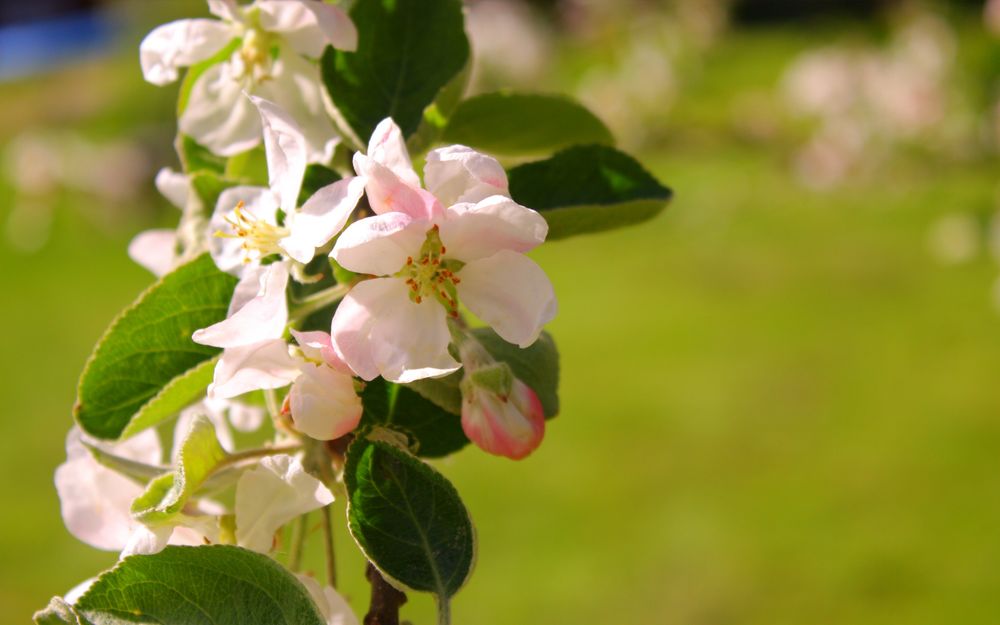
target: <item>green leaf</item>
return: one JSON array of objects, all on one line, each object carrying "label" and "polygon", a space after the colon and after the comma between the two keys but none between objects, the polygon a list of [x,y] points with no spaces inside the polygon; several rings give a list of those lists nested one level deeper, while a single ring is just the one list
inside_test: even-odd
[{"label": "green leaf", "polygon": [[218,441],[213,423],[200,414],[195,419],[190,429],[182,443],[175,470],[151,481],[144,492],[132,502],[131,511],[133,517],[144,523],[155,523],[168,521],[181,511],[191,496],[226,459],[228,455]]},{"label": "green leaf", "polygon": [[444,142],[462,144],[495,154],[518,155],[548,153],[554,150],[577,144],[614,144],[613,136],[601,120],[576,101],[564,96],[499,92],[475,96],[462,102],[451,116],[442,136]]},{"label": "green leaf", "polygon": [[446,410],[408,387],[387,382],[380,377],[366,384],[362,397],[364,408],[362,425],[387,427],[407,434],[413,443],[414,451],[418,456],[433,458],[446,456],[463,448],[469,441],[462,428],[458,413]]},{"label": "green leaf", "polygon": [[227,161],[225,157],[215,155],[205,147],[197,143],[194,139],[187,135],[179,134],[175,142],[175,147],[184,170],[189,174],[201,171],[208,171],[222,176],[225,172]]},{"label": "green leaf", "polygon": [[207,253],[165,275],[115,320],[96,347],[81,376],[74,416],[84,431],[98,438],[114,439],[135,433],[173,415],[176,411],[195,400],[210,380],[208,361],[212,360],[221,350],[194,343],[190,337],[195,330],[209,326],[225,318],[236,281],[234,277],[218,270]]},{"label": "green leaf", "polygon": [[340,115],[362,144],[366,143],[376,125],[386,117],[392,117],[407,137],[416,131],[426,108],[434,101],[438,93],[464,66],[469,55],[469,44],[464,30],[461,0],[357,0],[350,13],[359,33],[358,48],[354,53],[328,48],[321,60],[323,81]]},{"label": "green leaf", "polygon": [[[516,377],[520,379],[538,395],[546,418],[555,417],[559,412],[558,386],[559,382],[559,355],[553,337],[547,332],[543,332],[535,343],[524,349],[503,340],[491,328],[477,328],[471,332],[496,361],[507,363]],[[455,414],[460,414],[462,400],[460,384],[465,371],[460,370],[447,376],[420,380],[406,385],[439,407]]]},{"label": "green leaf", "polygon": [[293,575],[268,556],[232,546],[214,545],[194,547],[169,546],[158,554],[129,556],[100,577],[72,608],[81,616],[98,625],[134,625],[138,623],[154,623],[161,625],[324,625],[325,621],[306,589]]},{"label": "green leaf", "polygon": [[409,453],[386,443],[358,439],[350,446],[344,475],[349,497],[348,510],[349,529],[365,554],[392,583],[407,589],[434,593],[443,604],[460,589],[470,574],[475,556],[475,534],[470,518],[456,490],[441,474]]},{"label": "green leaf", "polygon": [[602,231],[637,223],[650,219],[661,212],[672,196],[671,190],[661,184],[633,158],[610,147],[593,145],[571,147],[546,160],[519,165],[509,171],[510,191],[514,201],[541,212],[550,225],[548,240],[558,239],[577,234]]}]

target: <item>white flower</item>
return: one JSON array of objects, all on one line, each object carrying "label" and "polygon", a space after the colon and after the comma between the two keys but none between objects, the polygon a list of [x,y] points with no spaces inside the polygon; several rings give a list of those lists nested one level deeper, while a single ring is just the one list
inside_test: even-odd
[{"label": "white flower", "polygon": [[420,188],[398,127],[389,118],[377,126],[366,155],[355,155],[355,170],[365,180],[367,197],[376,215],[351,224],[339,237],[330,256],[348,270],[382,277],[361,282],[350,291],[336,311],[331,330],[335,351],[361,377],[369,381],[379,375],[397,383],[448,374],[460,366],[448,352],[450,337],[446,316],[457,316],[459,301],[507,341],[525,348],[536,340],[544,324],[554,317],[557,307],[553,288],[542,269],[523,254],[544,242],[548,228],[543,216],[514,202],[506,194],[508,180],[496,160],[459,145],[429,153],[425,173],[428,191]]},{"label": "white flower", "polygon": [[312,577],[301,574],[296,574],[296,578],[303,584],[316,604],[327,625],[359,625],[359,621],[347,602],[336,590],[329,586],[322,586]]},{"label": "white flower", "polygon": [[291,356],[283,337],[288,318],[288,312],[285,291],[289,277],[287,261],[248,268],[235,290],[227,319],[195,332],[191,337],[196,343],[224,348],[215,369],[213,381],[208,390],[208,396],[212,398],[230,398],[253,390],[279,388],[288,384],[299,375],[298,363]]},{"label": "white flower", "polygon": [[[296,207],[307,163],[307,141],[297,122],[274,103],[251,95],[248,100],[257,108],[262,123],[269,174],[269,188],[245,186],[232,187],[220,194],[209,228],[218,235],[212,241],[211,253],[219,269],[239,275],[243,267],[269,255],[280,254],[302,264],[308,263],[315,256],[315,250],[329,242],[343,227],[364,191],[364,180],[350,176],[317,190],[301,208]],[[279,210],[284,220],[279,222]]]},{"label": "white flower", "polygon": [[[177,247],[177,232],[173,229],[152,229],[140,233],[129,242],[128,253],[131,259],[158,277],[162,277],[176,266],[180,259]],[[168,168],[162,168],[155,178],[156,189],[176,207],[182,210],[186,208],[191,198],[192,192],[188,175],[172,171]]]},{"label": "white flower", "polygon": [[303,356],[299,363],[301,375],[293,381],[288,397],[290,414],[296,429],[316,440],[333,440],[341,437],[358,427],[362,414],[362,402],[355,389],[352,371],[337,355],[332,347],[330,334],[322,332],[293,332]]},{"label": "white flower", "polygon": [[231,56],[206,68],[196,79],[179,121],[180,130],[217,154],[231,156],[255,147],[260,142],[260,124],[256,113],[242,94],[247,91],[277,102],[292,114],[307,132],[309,161],[327,162],[338,140],[327,112],[330,106],[323,91],[317,65],[303,57],[314,59],[320,56],[327,45],[346,50],[355,50],[357,43],[357,31],[347,14],[337,6],[311,0],[259,0],[249,5],[239,5],[233,0],[209,0],[209,10],[221,19],[185,19],[165,24],[151,31],[140,45],[140,59],[145,80],[162,86],[178,79],[179,70],[211,59],[236,41]]},{"label": "white flower", "polygon": [[[142,485],[100,464],[83,444],[84,434],[75,426],[69,432],[66,443],[67,459],[55,472],[55,483],[60,500],[62,516],[67,528],[76,538],[96,548],[111,551],[123,551],[122,557],[134,552],[136,543],[148,543],[148,530],[130,515],[131,502],[144,491]],[[88,440],[89,444],[98,446],[108,453],[144,464],[157,465],[162,461],[159,441],[154,430],[147,430],[115,446]],[[186,527],[171,527],[161,530],[156,542],[162,546],[168,544],[194,545],[203,544],[203,535]]]},{"label": "white flower", "polygon": [[235,512],[237,545],[266,554],[271,550],[275,533],[283,525],[298,516],[330,504],[334,499],[333,494],[317,479],[306,473],[299,458],[286,455],[277,455],[264,458],[256,467],[245,472],[237,482]]}]

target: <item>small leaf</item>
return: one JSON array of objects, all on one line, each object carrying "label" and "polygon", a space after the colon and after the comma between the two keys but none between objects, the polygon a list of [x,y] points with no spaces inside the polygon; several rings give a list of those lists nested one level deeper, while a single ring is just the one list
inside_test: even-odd
[{"label": "small leaf", "polygon": [[73,610],[88,622],[103,625],[134,625],[138,623],[155,623],[163,625],[325,625],[325,621],[304,586],[279,564],[267,556],[233,546],[213,545],[194,547],[169,546],[158,554],[130,556],[102,575],[76,603]]},{"label": "small leaf", "polygon": [[546,160],[528,163],[515,167],[509,171],[510,194],[516,202],[541,212],[550,225],[548,240],[558,239],[577,234],[602,231],[637,223],[650,219],[661,212],[672,196],[671,190],[661,184],[633,158],[610,147],[592,145],[571,147]]},{"label": "small leaf", "polygon": [[228,456],[218,441],[214,426],[206,417],[199,415],[195,419],[182,443],[175,470],[151,481],[144,492],[133,501],[131,509],[133,517],[144,523],[156,523],[168,521],[181,511],[191,496]]},{"label": "small leaf", "polygon": [[225,173],[227,159],[214,154],[205,147],[199,144],[191,137],[187,135],[179,134],[175,142],[175,147],[184,170],[190,175],[200,171],[206,171],[221,175]]},{"label": "small leaf", "polygon": [[[536,393],[541,401],[546,418],[555,417],[559,411],[558,385],[559,381],[559,355],[553,337],[544,331],[535,343],[524,349],[503,340],[491,328],[477,328],[471,332],[496,361],[507,363],[516,377],[520,379]],[[444,377],[423,379],[406,385],[439,407],[455,414],[460,414],[462,400],[460,384],[465,371],[461,370]]]},{"label": "small leaf", "polygon": [[442,136],[444,142],[462,144],[495,154],[518,155],[546,153],[575,144],[613,144],[614,140],[610,132],[600,119],[580,104],[565,96],[500,92],[478,95],[463,101],[452,114]]},{"label": "small leaf", "polygon": [[36,625],[89,625],[89,623],[84,623],[80,618],[71,605],[61,598],[55,596],[46,608],[37,612],[33,616],[33,620]]},{"label": "small leaf", "polygon": [[194,343],[190,337],[195,330],[209,326],[225,318],[236,281],[234,277],[218,270],[207,253],[165,276],[140,296],[136,302],[116,319],[96,347],[81,376],[74,416],[84,431],[98,438],[113,439],[133,434],[166,418],[196,399],[210,380],[208,364],[221,350]]},{"label": "small leaf", "polygon": [[359,34],[357,51],[351,52],[327,48],[321,62],[323,80],[330,96],[340,115],[361,142],[366,143],[376,125],[386,117],[392,117],[407,137],[416,131],[425,109],[434,101],[438,93],[464,66],[469,55],[461,0],[357,0],[350,12]]},{"label": "small leaf", "polygon": [[434,458],[446,456],[463,448],[469,441],[462,428],[458,413],[446,410],[408,387],[387,382],[380,377],[367,384],[362,396],[364,408],[362,425],[387,427],[407,434],[415,444],[414,453],[422,457]]},{"label": "small leaf", "polygon": [[461,588],[471,572],[475,553],[475,534],[470,518],[456,490],[440,473],[407,452],[386,443],[358,439],[350,446],[344,475],[349,497],[348,510],[349,529],[365,554],[392,584],[408,589],[434,593],[444,603]]}]

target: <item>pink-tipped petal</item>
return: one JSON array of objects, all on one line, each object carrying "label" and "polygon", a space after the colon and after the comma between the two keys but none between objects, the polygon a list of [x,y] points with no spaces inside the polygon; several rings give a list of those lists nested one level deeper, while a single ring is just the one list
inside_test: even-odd
[{"label": "pink-tipped petal", "polygon": [[415,219],[404,213],[393,212],[361,219],[349,225],[341,234],[333,248],[331,255],[340,265],[349,270],[359,273],[375,275],[392,275],[399,271],[407,262],[407,258],[418,256],[427,232],[432,226],[429,222]]},{"label": "pink-tipped petal", "polygon": [[427,156],[424,171],[427,189],[437,197],[446,207],[458,203],[475,203],[494,195],[508,196],[508,181],[504,169],[496,159],[461,145],[453,145],[430,151]]},{"label": "pink-tipped petal", "polygon": [[379,164],[393,172],[404,184],[414,188],[420,188],[420,180],[413,168],[412,164],[401,129],[395,123],[391,118],[386,118],[376,126],[370,139],[367,152],[367,158],[373,162]]},{"label": "pink-tipped petal", "polygon": [[547,236],[548,224],[538,212],[520,205],[505,196],[492,196],[474,204],[459,204],[447,208],[445,219],[440,221],[440,232],[442,241],[449,250],[449,256],[466,262],[491,256],[502,249],[524,253],[540,245]]},{"label": "pink-tipped petal", "polygon": [[302,332],[292,329],[291,333],[299,345],[307,359],[324,363],[328,366],[348,376],[354,375],[352,371],[339,357],[333,347],[331,334],[320,331],[312,331]]},{"label": "pink-tipped petal", "polygon": [[544,272],[535,262],[521,254],[504,250],[490,257],[470,262],[457,273],[461,281],[456,288],[460,299],[474,314],[487,323],[505,340],[524,348],[532,344],[538,337],[544,325],[553,319],[558,309],[553,286]]},{"label": "pink-tipped petal", "polygon": [[354,159],[356,171],[367,180],[366,190],[370,206],[377,215],[392,212],[401,212],[416,218],[432,218],[443,213],[443,208],[437,198],[419,186],[405,181],[388,167],[364,155],[356,154]]},{"label": "pink-tipped petal", "polygon": [[289,395],[289,401],[291,416],[297,430],[316,440],[332,440],[341,437],[353,430],[359,423],[362,413],[361,400],[354,388],[353,378],[324,365],[306,363],[301,366],[302,374],[293,382]]},{"label": "pink-tipped petal", "polygon": [[510,396],[502,398],[484,389],[477,389],[471,396],[463,399],[461,421],[464,432],[476,445],[491,454],[517,459],[524,458],[537,448],[543,439],[545,426],[544,412],[540,401],[535,393],[520,380],[514,380]]}]

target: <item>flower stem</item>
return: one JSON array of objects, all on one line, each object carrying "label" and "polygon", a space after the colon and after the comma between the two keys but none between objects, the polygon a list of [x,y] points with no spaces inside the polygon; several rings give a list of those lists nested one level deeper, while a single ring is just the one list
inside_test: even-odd
[{"label": "flower stem", "polygon": [[292,529],[290,556],[288,568],[294,572],[298,572],[301,568],[305,540],[308,528],[308,512],[300,516]]},{"label": "flower stem", "polygon": [[331,505],[326,506],[322,509],[324,520],[323,524],[324,540],[324,545],[326,553],[327,579],[327,584],[336,590],[337,585],[336,562],[336,556],[335,552],[332,519]]},{"label": "flower stem", "polygon": [[255,449],[231,454],[219,462],[218,466],[228,465],[238,463],[244,460],[263,457],[273,455],[293,453],[302,449],[301,445],[295,444]]},{"label": "flower stem", "polygon": [[290,314],[289,321],[293,323],[302,321],[315,312],[324,308],[336,302],[344,297],[350,288],[346,285],[339,284],[324,290],[320,291],[300,300],[293,302],[294,309]]}]

